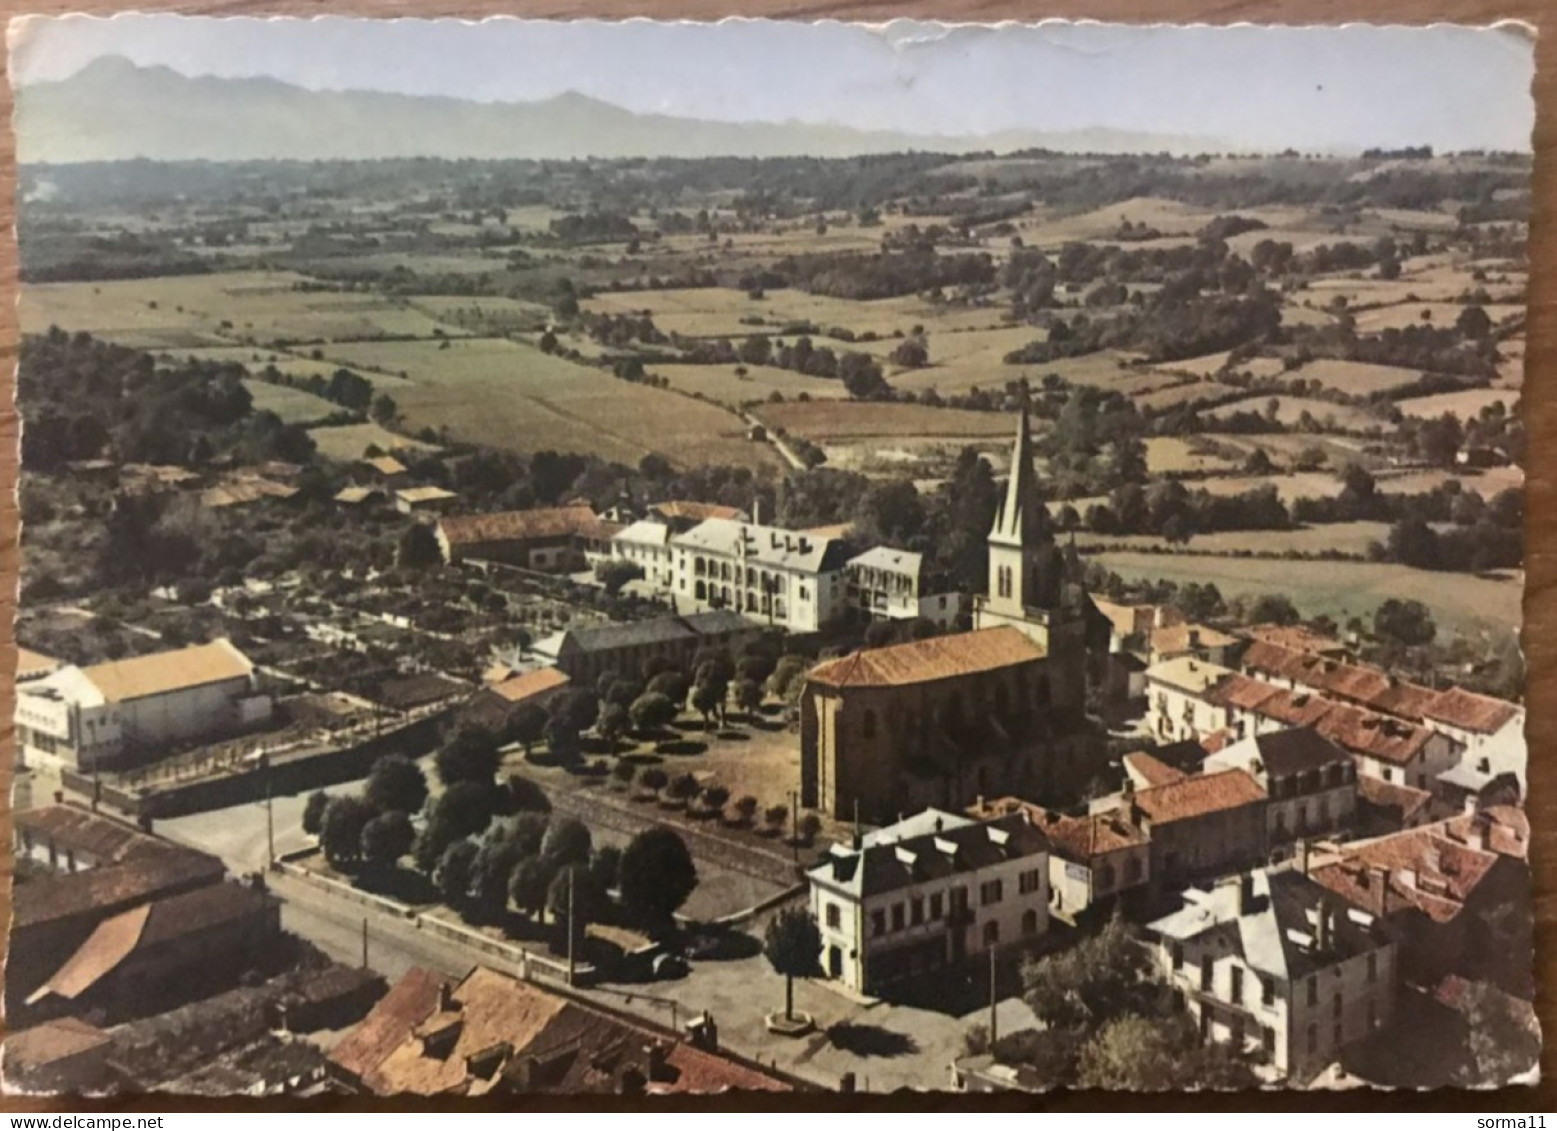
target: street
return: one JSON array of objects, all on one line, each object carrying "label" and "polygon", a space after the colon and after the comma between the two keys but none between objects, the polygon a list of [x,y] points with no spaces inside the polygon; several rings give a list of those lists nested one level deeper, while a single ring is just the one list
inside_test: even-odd
[{"label": "street", "polygon": [[[859,1089],[945,1088],[951,1061],[961,1054],[964,1034],[975,1023],[988,1024],[988,1005],[954,1015],[931,1009],[884,1002],[869,1004],[848,997],[823,981],[796,981],[795,1005],[815,1018],[817,1030],[803,1038],[777,1037],[765,1030],[765,1016],[784,1004],[784,980],[772,971],[760,948],[768,915],[760,915],[743,927],[749,936],[738,957],[694,961],[689,975],[674,981],[598,986],[575,993],[662,1025],[681,1023],[705,1009],[716,1019],[724,1046],[827,1088],[836,1088],[844,1073],[854,1072]],[[364,920],[367,924],[368,965],[393,982],[414,966],[425,966],[459,978],[477,963],[495,964],[493,958],[424,931],[413,922],[345,899],[292,876],[269,873],[270,889],[283,901],[282,926],[317,945],[334,959],[354,966],[362,961]],[[157,822],[157,831],[173,840],[218,854],[235,873],[263,870],[267,859],[266,804],[259,802]],[[699,859],[698,866],[710,888],[707,910],[770,888],[749,876],[722,870]],[[306,794],[273,799],[276,849],[279,854],[309,845],[300,825]],[[1033,1025],[1033,1013],[1017,998],[998,1003],[998,1027],[1003,1033]],[[602,827],[594,833],[603,844],[625,841],[626,831]],[[361,787],[350,782],[332,791],[351,792]]]}]

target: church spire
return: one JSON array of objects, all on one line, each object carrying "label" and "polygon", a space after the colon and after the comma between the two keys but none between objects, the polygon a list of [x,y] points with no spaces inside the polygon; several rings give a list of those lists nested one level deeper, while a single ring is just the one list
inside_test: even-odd
[{"label": "church spire", "polygon": [[1031,548],[1049,537],[1050,528],[1047,509],[1039,494],[1034,470],[1028,390],[1023,382],[1018,426],[1005,498],[989,540],[1014,546]]}]

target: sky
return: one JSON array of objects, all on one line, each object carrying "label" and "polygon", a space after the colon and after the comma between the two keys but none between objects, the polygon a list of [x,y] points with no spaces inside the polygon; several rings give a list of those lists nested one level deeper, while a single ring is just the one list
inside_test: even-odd
[{"label": "sky", "polygon": [[202,18],[151,14],[102,17],[27,18],[10,25],[11,73],[17,84],[64,78],[101,56],[121,55],[143,65],[162,64],[189,75],[268,76],[311,89],[361,89],[451,96],[480,101],[535,101],[573,90],[635,111],[728,121],[804,121],[924,134],[975,135],[1010,129],[1056,131],[1102,127],[1200,137],[1250,149],[1351,150],[1372,146],[1431,145],[1438,149],[1530,149],[1533,117],[1534,38],[1512,25],[1492,30],[1444,25],[1422,28],[1353,26],[1296,28],[1135,26],[1061,23],[952,27],[904,20],[876,26],[744,20],[707,24],[608,22]]}]

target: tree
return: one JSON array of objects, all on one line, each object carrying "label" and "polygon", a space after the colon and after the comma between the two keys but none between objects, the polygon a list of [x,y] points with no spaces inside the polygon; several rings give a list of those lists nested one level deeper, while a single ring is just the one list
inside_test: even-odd
[{"label": "tree", "polygon": [[806,813],[799,820],[799,834],[803,843],[808,844],[813,843],[822,830],[822,823],[819,817],[814,813]]},{"label": "tree", "polygon": [[691,695],[691,706],[703,717],[705,727],[712,727],[713,716],[721,710],[725,697],[725,685],[708,682],[700,682],[693,689]]},{"label": "tree", "polygon": [[473,841],[462,839],[448,845],[437,861],[434,882],[441,900],[447,905],[458,908],[468,899],[478,848]]},{"label": "tree", "polygon": [[620,897],[624,908],[642,923],[655,929],[671,925],[675,912],[697,886],[698,876],[692,857],[681,837],[668,828],[654,827],[637,834],[623,852],[619,870]]},{"label": "tree", "polygon": [[699,798],[700,805],[708,812],[715,815],[722,814],[725,806],[729,801],[730,793],[728,789],[714,784],[704,789]]},{"label": "tree", "polygon": [[488,728],[473,723],[462,724],[435,756],[435,764],[440,778],[447,787],[460,782],[472,782],[490,785],[494,780],[501,761],[500,750],[496,738]]},{"label": "tree", "polygon": [[630,721],[627,709],[619,703],[610,702],[603,706],[595,724],[596,735],[612,744],[629,729]]},{"label": "tree", "polygon": [[694,775],[688,772],[677,775],[670,780],[667,791],[672,800],[686,803],[698,794],[700,788]]},{"label": "tree", "polygon": [[785,1020],[793,1020],[793,978],[798,977],[811,977],[820,973],[819,960],[822,947],[821,933],[813,915],[804,907],[791,907],[783,910],[770,922],[765,935],[764,952],[774,971],[784,976],[786,984],[785,1005]]},{"label": "tree", "polygon": [[553,759],[563,763],[572,763],[578,760],[581,754],[580,729],[567,714],[560,713],[550,717],[542,733]]},{"label": "tree", "polygon": [[637,772],[633,763],[622,757],[612,766],[611,777],[619,788],[628,788],[635,779]]},{"label": "tree", "polygon": [[544,814],[550,812],[551,804],[542,787],[530,779],[521,775],[515,774],[509,777],[506,789],[506,810],[512,812],[532,812]]},{"label": "tree", "polygon": [[634,580],[640,579],[645,575],[642,567],[634,563],[623,560],[609,560],[598,563],[594,570],[596,580],[601,584],[608,595],[617,596],[625,585]]},{"label": "tree", "polygon": [[322,790],[318,790],[309,796],[302,815],[302,828],[305,835],[318,836],[322,831],[325,813],[330,801],[329,795]]},{"label": "tree", "polygon": [[609,902],[605,892],[597,883],[587,864],[573,863],[559,869],[552,879],[547,892],[546,904],[553,921],[567,926],[569,921],[570,887],[571,891],[573,944],[576,949],[582,946],[589,923],[598,922]]},{"label": "tree", "polygon": [[396,564],[401,569],[424,570],[440,564],[442,555],[436,536],[428,525],[415,521],[402,534],[397,545]]},{"label": "tree", "polygon": [[1281,625],[1295,624],[1300,618],[1296,608],[1286,596],[1279,594],[1265,594],[1256,599],[1250,609],[1248,616],[1249,622],[1257,624],[1270,623]]},{"label": "tree", "polygon": [[517,906],[533,919],[538,918],[546,906],[547,894],[555,872],[551,866],[537,855],[521,859],[515,866],[510,875],[509,886],[510,897]]},{"label": "tree", "polygon": [[669,781],[667,773],[661,768],[650,766],[642,769],[638,774],[637,780],[639,785],[658,796],[665,788]]},{"label": "tree", "polygon": [[362,831],[360,853],[365,862],[374,867],[389,869],[394,867],[402,857],[410,851],[415,839],[415,831],[406,812],[390,808],[367,822]]},{"label": "tree", "polygon": [[1465,1087],[1505,1087],[1537,1066],[1541,1050],[1539,1026],[1529,1005],[1486,983],[1473,982],[1467,988],[1461,1002],[1468,1029],[1462,1063],[1456,1074],[1456,1083]]},{"label": "tree", "polygon": [[427,800],[428,788],[424,773],[413,761],[401,755],[390,755],[380,758],[375,762],[365,785],[365,798],[377,809],[384,812],[396,811],[406,814],[419,812]]},{"label": "tree", "polygon": [[734,806],[737,818],[741,824],[749,826],[752,822],[758,809],[758,801],[754,796],[744,795],[737,799]]},{"label": "tree", "polygon": [[764,823],[768,830],[776,833],[781,832],[789,815],[787,805],[777,804],[764,809]]},{"label": "tree", "polygon": [[615,845],[603,845],[596,849],[589,863],[590,870],[601,891],[606,892],[617,887],[622,855],[622,850]]},{"label": "tree", "polygon": [[399,415],[398,407],[393,398],[386,393],[380,393],[373,400],[370,410],[371,417],[376,423],[386,426],[393,424],[397,419]]},{"label": "tree", "polygon": [[805,673],[809,670],[810,662],[807,657],[787,653],[778,662],[767,682],[769,692],[778,698],[791,703],[798,697]]},{"label": "tree", "polygon": [[519,703],[507,716],[503,727],[504,738],[520,744],[527,757],[536,743],[542,739],[549,718],[545,709],[533,701]]},{"label": "tree", "polygon": [[447,829],[450,840],[474,835],[484,830],[491,822],[497,810],[498,791],[494,785],[467,781],[461,781],[449,786],[437,799],[428,820],[429,827],[441,826]]},{"label": "tree", "polygon": [[320,842],[327,860],[334,867],[348,868],[358,863],[360,859],[364,828],[375,815],[373,808],[361,797],[353,795],[342,795],[331,799],[325,811],[320,837]]},{"label": "tree", "polygon": [[1122,1015],[1107,1022],[1082,1049],[1076,1083],[1081,1087],[1115,1090],[1159,1091],[1207,1088],[1226,1090],[1255,1086],[1256,1078],[1240,1052],[1223,1043],[1203,1044],[1196,1027],[1186,1012],[1163,1016]]},{"label": "tree", "polygon": [[641,734],[656,732],[668,725],[675,719],[677,712],[676,704],[665,694],[654,691],[649,691],[638,697],[633,703],[629,711],[634,729]]},{"label": "tree", "polygon": [[1025,965],[1022,971],[1025,1001],[1046,1026],[1093,1031],[1110,1019],[1130,1013],[1156,1012],[1166,987],[1152,979],[1147,953],[1134,941],[1124,921],[1116,916],[1097,934],[1065,950],[1050,954]]},{"label": "tree", "polygon": [[1408,647],[1424,646],[1432,642],[1436,635],[1436,626],[1429,610],[1421,601],[1386,598],[1377,608],[1374,615],[1374,635],[1395,642]]},{"label": "tree", "polygon": [[735,697],[737,705],[750,717],[755,717],[762,705],[764,696],[761,683],[753,679],[741,679],[736,682],[735,689]]},{"label": "tree", "polygon": [[557,866],[588,863],[591,853],[592,839],[589,829],[580,821],[574,818],[564,817],[555,820],[549,825],[540,846],[541,855]]},{"label": "tree", "polygon": [[647,684],[646,693],[655,693],[663,695],[678,707],[685,702],[690,686],[688,679],[682,672],[675,670],[665,670],[654,675]]}]

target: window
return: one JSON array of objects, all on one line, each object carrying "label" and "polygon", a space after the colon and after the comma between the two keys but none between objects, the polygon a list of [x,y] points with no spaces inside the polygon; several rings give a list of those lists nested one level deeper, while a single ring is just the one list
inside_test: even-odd
[{"label": "window", "polygon": [[1035,869],[1023,872],[1019,876],[1019,894],[1031,894],[1042,890],[1042,875],[1040,870]]},{"label": "window", "polygon": [[1310,1006],[1318,1006],[1318,994],[1317,977],[1312,975],[1307,979],[1307,1004]]},{"label": "window", "polygon": [[985,923],[983,930],[983,942],[986,947],[991,947],[997,945],[999,941],[999,925],[997,921],[992,920]]},{"label": "window", "polygon": [[939,921],[943,916],[943,898],[941,893],[934,893],[930,896],[929,903],[929,913],[931,921]]},{"label": "window", "polygon": [[1024,935],[1032,936],[1038,933],[1038,916],[1036,910],[1029,909],[1023,913],[1021,924],[1021,928]]},{"label": "window", "polygon": [[1175,972],[1183,966],[1183,951],[1181,943],[1173,942],[1169,948],[1171,967]]},{"label": "window", "polygon": [[980,891],[980,900],[982,907],[1000,903],[1003,897],[1002,892],[1002,880],[996,879],[981,884]]},{"label": "window", "polygon": [[1371,984],[1377,981],[1377,953],[1370,953],[1367,957],[1366,967],[1367,971],[1367,981]]},{"label": "window", "polygon": [[1274,1004],[1275,998],[1275,984],[1273,979],[1267,976],[1261,975],[1261,1003],[1268,1006]]},{"label": "window", "polygon": [[803,601],[809,599],[808,587],[803,584],[799,586],[798,593],[798,599]]},{"label": "window", "polygon": [[1241,1004],[1243,1000],[1243,969],[1235,966],[1231,970],[1230,1001],[1235,1004]]},{"label": "window", "polygon": [[1214,959],[1209,954],[1201,957],[1200,970],[1200,990],[1205,991],[1210,991],[1214,983]]},{"label": "window", "polygon": [[895,932],[903,930],[905,925],[904,903],[897,903],[892,906],[891,911],[892,930]]},{"label": "window", "polygon": [[884,935],[886,931],[886,916],[884,911],[879,909],[872,912],[872,937]]},{"label": "window", "polygon": [[1267,1055],[1273,1055],[1275,1048],[1275,1032],[1273,1028],[1269,1026],[1262,1027],[1261,1042],[1263,1052]]},{"label": "window", "polygon": [[911,899],[909,916],[911,925],[917,926],[924,922],[924,902],[923,897],[916,896]]},{"label": "window", "polygon": [[838,905],[833,903],[828,903],[825,908],[825,923],[828,928],[836,930],[841,928],[841,911]]}]

